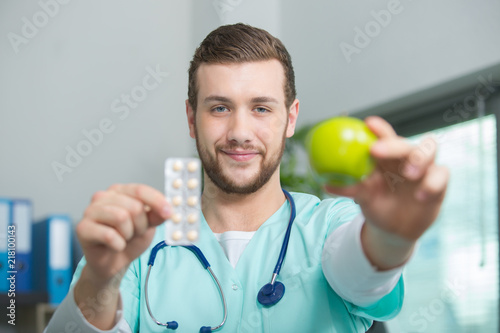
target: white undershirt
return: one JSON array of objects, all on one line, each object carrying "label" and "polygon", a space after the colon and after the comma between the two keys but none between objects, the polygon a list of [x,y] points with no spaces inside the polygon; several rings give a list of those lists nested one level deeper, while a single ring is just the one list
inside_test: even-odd
[{"label": "white undershirt", "polygon": [[238,261],[246,247],[254,235],[255,231],[250,232],[240,231],[229,231],[222,233],[214,233],[215,236],[222,248],[231,265],[235,268]]}]

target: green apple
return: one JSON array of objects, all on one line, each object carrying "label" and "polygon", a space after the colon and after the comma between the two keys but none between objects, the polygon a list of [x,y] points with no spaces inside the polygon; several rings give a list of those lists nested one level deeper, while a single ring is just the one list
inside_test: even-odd
[{"label": "green apple", "polygon": [[370,147],[378,139],[362,120],[350,117],[336,117],[324,121],[314,126],[308,133],[306,139],[306,148],[308,152],[310,164],[313,169],[319,178],[320,182],[336,186],[346,186],[355,184],[371,173],[375,167],[375,163],[370,154]]}]

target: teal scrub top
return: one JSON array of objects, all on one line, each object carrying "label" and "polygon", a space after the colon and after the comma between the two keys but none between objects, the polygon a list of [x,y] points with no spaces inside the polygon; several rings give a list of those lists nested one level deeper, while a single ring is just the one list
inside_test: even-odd
[{"label": "teal scrub top", "polygon": [[[200,227],[200,238],[196,245],[201,249],[219,280],[226,297],[228,314],[226,323],[218,332],[360,332],[364,332],[371,326],[373,318],[381,321],[391,319],[399,313],[403,303],[404,289],[402,278],[390,293],[377,302],[367,307],[360,307],[344,300],[333,291],[323,274],[321,263],[321,255],[325,240],[330,233],[344,223],[351,221],[361,210],[352,200],[344,198],[321,200],[314,196],[300,193],[292,193],[296,204],[297,214],[291,232],[288,250],[278,278],[285,286],[285,294],[278,303],[270,307],[263,307],[257,300],[257,295],[261,287],[270,282],[279,254],[290,215],[290,205],[287,201],[258,229],[242,254],[235,268],[229,262],[220,245],[204,219]],[[214,281],[192,252],[182,247],[166,247],[158,252],[149,281],[149,301],[154,316],[161,322],[177,320],[179,327],[175,332],[199,332],[200,326],[217,326],[223,319],[223,308],[221,299]],[[124,316],[133,332],[166,332],[165,328],[154,323],[148,313],[144,297],[144,284],[147,271],[147,263],[152,247],[164,239],[164,227],[160,226],[150,247],[131,264],[120,285]],[[75,273],[72,284],[78,279],[85,263],[83,258]]]}]

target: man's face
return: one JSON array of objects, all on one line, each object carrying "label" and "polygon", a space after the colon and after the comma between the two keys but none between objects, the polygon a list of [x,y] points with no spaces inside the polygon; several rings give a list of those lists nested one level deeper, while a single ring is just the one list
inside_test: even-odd
[{"label": "man's face", "polygon": [[284,83],[284,71],[282,65],[276,60],[235,64],[202,64],[197,71],[198,87],[198,106],[195,113],[188,104],[187,111],[191,137],[195,137],[199,154],[206,173],[212,182],[224,192],[245,194],[255,192],[270,180],[272,176],[279,176],[279,166],[285,143],[285,138],[293,135],[298,109],[298,100],[294,102],[288,111],[285,106]]}]

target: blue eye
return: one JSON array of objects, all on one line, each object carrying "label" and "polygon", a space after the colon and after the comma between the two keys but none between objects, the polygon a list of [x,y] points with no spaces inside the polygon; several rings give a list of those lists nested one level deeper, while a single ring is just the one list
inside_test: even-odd
[{"label": "blue eye", "polygon": [[224,106],[218,106],[214,108],[213,107],[213,111],[217,112],[218,113],[226,112],[228,109]]},{"label": "blue eye", "polygon": [[269,112],[269,110],[265,108],[261,107],[258,107],[254,109],[258,112],[256,113],[264,113]]}]

